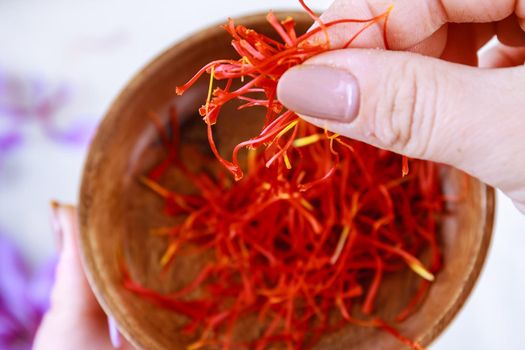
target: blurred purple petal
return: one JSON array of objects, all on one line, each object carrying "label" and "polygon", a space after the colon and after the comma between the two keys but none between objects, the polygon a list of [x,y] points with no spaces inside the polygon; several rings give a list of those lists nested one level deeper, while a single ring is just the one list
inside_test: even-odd
[{"label": "blurred purple petal", "polygon": [[39,317],[43,316],[50,306],[50,294],[55,277],[55,273],[58,257],[53,257],[38,269],[34,274],[30,283],[29,296],[35,311],[37,311]]},{"label": "blurred purple petal", "polygon": [[6,76],[3,70],[1,68],[0,70],[0,94],[1,96],[4,92],[6,88]]},{"label": "blurred purple petal", "polygon": [[35,101],[32,97],[27,88],[27,81],[18,77],[6,75],[4,78],[0,92],[0,115],[8,117],[12,119],[28,119],[31,115],[31,106]]},{"label": "blurred purple petal", "polygon": [[19,76],[12,74],[0,74],[0,116],[5,116],[20,122],[34,120],[43,122],[44,124],[49,123],[55,118],[58,112],[70,99],[72,94],[70,86],[63,84],[57,85],[40,78],[32,77]]},{"label": "blurred purple petal", "polygon": [[0,349],[5,350],[3,349],[10,350],[31,350],[32,346],[32,344],[26,340],[25,340],[23,341],[22,341],[10,344],[8,347],[4,348],[1,348],[0,346]]},{"label": "blurred purple petal", "polygon": [[46,123],[51,122],[53,118],[57,113],[69,100],[71,95],[69,89],[65,86],[61,86],[59,89],[53,92],[49,95],[45,95],[41,97],[37,96],[40,100],[38,103],[33,106],[33,112],[36,118]]},{"label": "blurred purple petal", "polygon": [[0,315],[0,349],[5,350],[27,350],[31,349],[31,345],[34,337],[33,333],[27,329],[23,327],[17,327],[11,324],[7,324],[3,322]]},{"label": "blurred purple petal", "polygon": [[[95,129],[96,122],[83,120],[73,122],[65,128],[59,128],[60,123],[57,119],[63,114],[62,109],[72,97],[72,88],[65,84],[57,84],[38,77],[18,75],[0,69],[0,161],[9,152],[17,148],[25,139],[25,133],[35,126],[41,129],[46,137],[65,144],[84,145],[88,143]],[[15,245],[0,233],[0,350],[29,350],[37,329],[45,312],[49,307],[49,297],[54,279],[56,259],[52,259],[32,273]]]},{"label": "blurred purple petal", "polygon": [[64,129],[60,130],[53,128],[48,129],[48,134],[50,138],[60,143],[82,146],[88,145],[93,136],[99,122],[93,119],[95,118],[91,118],[87,119],[78,120],[74,121],[70,126]]},{"label": "blurred purple petal", "polygon": [[1,135],[0,136],[0,155],[14,148],[20,144],[22,140],[22,136],[19,132],[15,131],[14,131]]},{"label": "blurred purple petal", "polygon": [[[15,333],[16,335],[17,326],[13,321],[11,317],[4,313],[0,310],[0,340],[5,339],[3,340],[12,338]],[[0,347],[0,349],[4,349],[2,348]]]},{"label": "blurred purple petal", "polygon": [[9,314],[22,324],[30,322],[31,318],[31,304],[26,293],[28,287],[29,277],[29,271],[27,266],[15,246],[4,236],[0,236],[0,304],[3,310]]},{"label": "blurred purple petal", "polygon": [[39,325],[45,312],[49,306],[49,296],[54,278],[54,272],[57,258],[53,258],[30,277],[28,268],[20,253],[12,242],[6,237],[0,234],[0,350],[29,350]]},{"label": "blurred purple petal", "polygon": [[0,338],[0,349],[3,350],[31,350],[32,348],[32,343],[31,339],[29,339],[23,334],[19,335],[17,335],[11,339],[7,340],[3,340],[3,342]]}]

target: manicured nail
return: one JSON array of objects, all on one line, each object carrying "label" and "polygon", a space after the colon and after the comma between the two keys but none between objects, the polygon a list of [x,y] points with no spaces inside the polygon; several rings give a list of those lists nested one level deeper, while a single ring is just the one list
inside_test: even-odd
[{"label": "manicured nail", "polygon": [[51,207],[51,223],[53,232],[54,232],[57,249],[60,252],[63,246],[63,229],[61,223],[60,215],[61,205],[56,201],[51,201],[50,205]]},{"label": "manicured nail", "polygon": [[359,110],[359,100],[360,96],[358,83],[354,75],[347,71],[327,66],[317,65],[301,65],[290,69],[282,76],[279,82],[277,92],[278,98],[283,105],[299,114],[321,119],[334,120],[344,122],[350,122],[356,118]]},{"label": "manicured nail", "polygon": [[118,349],[121,347],[122,343],[120,338],[120,334],[117,327],[115,320],[112,317],[108,316],[108,324],[110,339],[112,345],[114,349]]}]

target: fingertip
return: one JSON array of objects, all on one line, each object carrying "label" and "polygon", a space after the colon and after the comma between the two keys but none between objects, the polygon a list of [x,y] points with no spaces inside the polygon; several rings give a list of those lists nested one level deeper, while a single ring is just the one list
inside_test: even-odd
[{"label": "fingertip", "polygon": [[108,316],[108,326],[111,343],[114,349],[118,349],[122,347],[122,343],[119,330],[115,321],[111,316]]},{"label": "fingertip", "polygon": [[525,60],[525,47],[510,47],[499,43],[494,46],[486,50],[481,54],[479,56],[479,67],[484,68],[500,68],[518,66],[523,65]]},{"label": "fingertip", "polygon": [[76,238],[78,229],[77,224],[76,208],[72,205],[62,204],[56,201],[51,201],[51,217],[52,227],[55,233],[57,239],[57,243],[61,256],[70,254],[76,252]]},{"label": "fingertip", "polygon": [[278,99],[288,108],[300,114],[306,115],[322,119],[334,120],[348,123],[354,120],[358,114],[360,94],[357,80],[353,74],[347,70],[333,67],[326,65],[305,64],[288,70],[281,78],[277,88]]},{"label": "fingertip", "polygon": [[75,207],[71,205],[63,205],[53,201],[51,210],[53,226],[57,235],[61,237],[62,245],[56,271],[56,278],[52,293],[52,311],[58,310],[73,314],[84,314],[100,309],[92,293],[84,273],[79,254],[77,212]]},{"label": "fingertip", "polygon": [[411,47],[406,50],[408,51],[431,57],[440,57],[443,53],[447,44],[448,28],[448,24],[444,24],[437,30],[428,37]]}]

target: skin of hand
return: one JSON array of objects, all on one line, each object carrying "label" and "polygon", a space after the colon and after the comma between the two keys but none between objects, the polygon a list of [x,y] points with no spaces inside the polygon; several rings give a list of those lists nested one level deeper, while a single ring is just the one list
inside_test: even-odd
[{"label": "skin of hand", "polygon": [[[342,18],[370,18],[385,12],[393,2],[393,8],[389,17],[387,31],[391,51],[376,50],[383,47],[382,23],[371,27],[362,33],[349,49],[334,50],[315,57],[287,71],[280,80],[278,87],[278,98],[286,106],[308,121],[333,132],[411,157],[439,162],[454,166],[505,192],[525,214],[525,66],[525,0],[512,1],[508,0],[398,0],[394,2],[382,0],[338,0],[320,17],[324,22]],[[329,28],[330,45],[335,49],[342,47],[350,35],[359,28],[359,24],[349,24]],[[477,53],[496,34],[500,43],[486,52],[478,59]],[[325,40],[321,32],[312,40]]]},{"label": "skin of hand", "polygon": [[[372,49],[383,45],[380,26],[372,27],[360,36],[351,49],[337,50],[320,55],[285,73],[277,87],[280,101],[308,121],[338,133],[409,156],[453,165],[506,192],[525,214],[525,151],[525,47],[525,35],[521,29],[525,27],[525,0],[512,1],[508,0],[397,0],[390,15],[388,31],[391,48],[398,51],[381,51]],[[81,265],[78,249],[78,227],[75,207],[59,206],[53,209],[53,222],[62,243],[51,307],[44,319],[34,342],[34,350],[60,349],[112,349],[105,316],[90,289]],[[320,17],[325,21],[341,18],[369,18],[386,10],[391,2],[379,0],[338,0]],[[329,29],[332,46],[336,48],[343,45],[352,29],[352,24]],[[478,60],[477,52],[495,33],[502,45],[495,46]],[[131,350],[131,346],[123,341],[120,349]]]},{"label": "skin of hand", "polygon": [[[52,208],[52,222],[60,242],[60,257],[56,271],[56,279],[51,296],[51,307],[45,316],[36,336],[33,348],[35,350],[56,350],[89,349],[105,350],[113,349],[109,335],[107,318],[97,302],[88,284],[80,261],[78,245],[78,227],[75,207],[57,205]],[[134,349],[122,339],[120,349],[127,350]]]}]

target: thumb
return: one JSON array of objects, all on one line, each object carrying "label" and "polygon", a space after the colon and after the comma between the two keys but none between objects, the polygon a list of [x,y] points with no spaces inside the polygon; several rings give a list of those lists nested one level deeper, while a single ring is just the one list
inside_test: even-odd
[{"label": "thumb", "polygon": [[525,68],[485,69],[474,68],[406,52],[348,49],[325,53],[287,71],[280,80],[278,87],[278,98],[285,106],[303,116],[305,120],[345,136],[411,157],[445,163],[459,168],[489,184],[500,188],[518,202],[525,203],[525,181],[522,175],[525,171],[525,89]]},{"label": "thumb", "polygon": [[120,345],[115,337],[110,340],[111,328],[109,335],[106,318],[90,289],[81,264],[78,243],[78,229],[77,216],[75,207],[53,203],[52,208],[53,225],[61,242],[61,252],[56,271],[56,280],[51,295],[51,308],[45,316],[35,338],[33,350],[56,349],[81,349],[87,346],[94,349],[113,349],[112,345]]},{"label": "thumb", "polygon": [[68,310],[71,314],[88,315],[98,312],[100,308],[92,292],[86,279],[80,259],[78,243],[78,228],[76,207],[68,205],[63,205],[53,202],[52,205],[52,223],[56,232],[60,238],[61,251],[56,273],[56,280],[51,297],[51,311],[60,310]]}]

